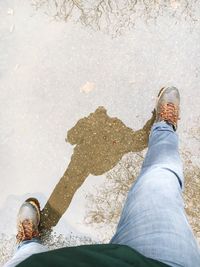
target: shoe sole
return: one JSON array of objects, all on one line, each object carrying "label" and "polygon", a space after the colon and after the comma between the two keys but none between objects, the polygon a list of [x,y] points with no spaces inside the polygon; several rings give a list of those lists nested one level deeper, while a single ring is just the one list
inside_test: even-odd
[{"label": "shoe sole", "polygon": [[162,87],[159,92],[157,97],[156,104],[156,111],[157,109],[158,103],[160,99],[164,92],[168,87]]}]

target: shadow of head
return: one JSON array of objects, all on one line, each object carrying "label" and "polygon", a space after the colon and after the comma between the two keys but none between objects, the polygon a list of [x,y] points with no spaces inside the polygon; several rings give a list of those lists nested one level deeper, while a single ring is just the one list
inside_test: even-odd
[{"label": "shadow of head", "polygon": [[115,117],[109,117],[105,108],[103,107],[98,107],[96,111],[88,116],[79,120],[73,128],[68,131],[66,141],[75,146],[71,163],[78,164],[79,168],[82,168],[89,173],[95,175],[101,175],[115,166],[119,161],[123,155],[131,151],[135,152],[140,151],[147,147],[149,132],[155,118],[155,113],[140,131],[134,131],[125,125],[122,121]]}]

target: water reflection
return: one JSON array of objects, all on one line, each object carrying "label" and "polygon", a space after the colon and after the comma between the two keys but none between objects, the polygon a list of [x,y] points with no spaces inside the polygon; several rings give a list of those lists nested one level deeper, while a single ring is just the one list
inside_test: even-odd
[{"label": "water reflection", "polygon": [[76,190],[80,187],[89,174],[96,175],[101,175],[113,168],[121,159],[123,155],[129,152],[137,152],[142,150],[147,147],[149,133],[152,125],[155,119],[155,112],[153,112],[152,116],[146,123],[142,129],[135,131],[125,125],[122,121],[117,118],[112,118],[107,115],[107,110],[103,107],[99,107],[95,112],[90,114],[89,116],[79,120],[75,126],[68,131],[67,138],[66,140],[72,145],[76,145],[68,167],[63,176],[57,184],[44,208],[42,215],[42,228],[46,230],[56,225],[68,207]]},{"label": "water reflection", "polygon": [[123,1],[119,0],[97,0],[93,1],[81,0],[32,0],[31,2],[36,9],[42,8],[45,13],[57,20],[62,20],[66,21],[70,20],[78,22],[85,26],[88,26],[96,30],[100,30],[113,36],[121,35],[125,30],[133,27],[139,18],[147,22],[152,20],[156,21],[159,16],[167,15],[175,19],[176,22],[181,19],[188,19],[194,22],[198,20],[198,16],[195,7],[197,0],[127,0]]}]

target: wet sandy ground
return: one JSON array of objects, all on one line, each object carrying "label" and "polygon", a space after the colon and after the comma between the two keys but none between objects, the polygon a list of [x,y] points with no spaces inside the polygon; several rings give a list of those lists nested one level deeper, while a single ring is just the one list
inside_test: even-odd
[{"label": "wet sandy ground", "polygon": [[[71,165],[72,177],[79,169],[84,171],[78,174],[84,183],[75,196],[70,206],[54,229],[54,235],[46,242],[51,247],[88,242],[106,242],[112,236],[126,192],[136,176],[146,151],[138,152],[146,146],[144,141],[137,142],[138,146],[134,151],[134,144],[128,142],[136,130],[142,129],[146,122],[151,116],[158,90],[164,85],[175,85],[181,90],[181,121],[179,126],[180,146],[186,180],[185,191],[186,208],[196,236],[200,238],[200,166],[199,155],[200,149],[199,136],[200,132],[199,123],[200,119],[199,102],[200,66],[199,5],[184,10],[184,2],[171,1],[167,11],[153,8],[150,2],[147,6],[140,4],[135,14],[132,6],[118,7],[119,15],[115,5],[110,9],[105,5],[99,8],[104,10],[104,16],[92,20],[92,12],[89,18],[81,17],[76,8],[73,18],[63,22],[63,8],[56,22],[52,19],[55,9],[50,6],[46,16],[47,6],[42,7],[35,11],[34,7],[21,0],[5,1],[0,3],[0,111],[1,130],[0,139],[0,167],[1,183],[0,206],[0,257],[2,262],[12,253],[14,245],[15,221],[17,210],[23,200],[30,196],[35,196],[39,198],[43,207],[63,176]],[[80,121],[84,117],[91,121],[86,128],[84,119]],[[66,207],[65,203],[59,213],[64,213]],[[104,107],[99,114],[97,107]],[[114,126],[109,126],[110,120],[114,122]],[[91,136],[95,131],[98,136]],[[72,154],[77,157],[71,160]],[[70,202],[71,196],[65,201]],[[101,149],[102,155],[97,154]],[[65,142],[66,135],[69,142]],[[110,21],[105,18],[109,15]],[[122,129],[117,132],[113,129]],[[53,201],[56,206],[59,202]],[[156,22],[152,17],[157,17]],[[79,163],[85,161],[85,165]],[[81,130],[87,128],[86,132]],[[111,147],[115,147],[114,152]],[[58,237],[62,233],[62,238]],[[84,236],[89,236],[86,240]]]}]

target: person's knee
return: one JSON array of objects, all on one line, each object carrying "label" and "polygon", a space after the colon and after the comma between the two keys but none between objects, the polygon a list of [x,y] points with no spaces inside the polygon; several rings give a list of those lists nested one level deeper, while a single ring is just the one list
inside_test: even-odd
[{"label": "person's knee", "polygon": [[154,172],[144,175],[138,183],[130,190],[129,197],[136,200],[149,201],[149,199],[153,199],[153,200],[162,202],[167,200],[182,201],[182,197],[180,184],[178,179],[176,175],[172,172],[168,171],[167,173],[160,171],[155,173]]}]

